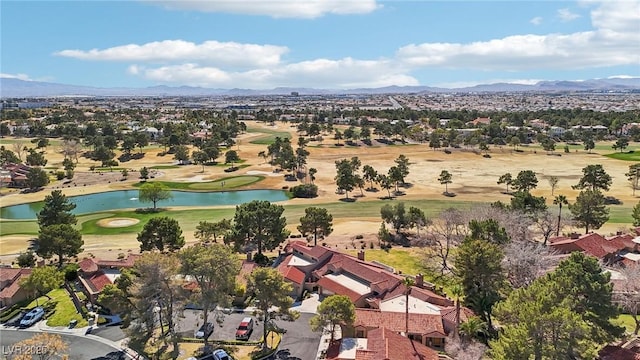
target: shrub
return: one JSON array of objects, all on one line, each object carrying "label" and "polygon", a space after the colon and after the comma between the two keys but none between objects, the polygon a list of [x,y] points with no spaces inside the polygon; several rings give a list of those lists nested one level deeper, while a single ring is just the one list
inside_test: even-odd
[{"label": "shrub", "polygon": [[359,234],[355,236],[355,239],[362,239],[365,237],[361,234]]},{"label": "shrub", "polygon": [[61,180],[65,178],[65,172],[63,171],[58,171],[55,173],[57,180]]},{"label": "shrub", "polygon": [[312,198],[317,197],[318,188],[316,185],[312,184],[304,184],[302,185],[298,185],[291,188],[290,190],[294,197],[299,198]]},{"label": "shrub", "polygon": [[270,264],[271,262],[269,258],[265,255],[264,254],[256,253],[253,258],[253,261],[259,265],[264,266],[266,266]]}]

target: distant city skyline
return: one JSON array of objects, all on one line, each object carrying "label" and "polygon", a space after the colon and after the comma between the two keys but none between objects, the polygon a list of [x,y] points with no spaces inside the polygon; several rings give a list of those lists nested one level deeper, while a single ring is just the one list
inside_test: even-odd
[{"label": "distant city skyline", "polygon": [[196,86],[211,88],[268,89],[278,87],[299,87],[337,89],[419,85],[441,87],[461,87],[500,82],[531,84],[543,80],[580,80],[617,77],[640,77],[640,0],[520,1],[478,1],[276,0],[144,1],[30,1],[2,0],[0,7],[2,37],[0,71],[1,77],[99,87]]}]

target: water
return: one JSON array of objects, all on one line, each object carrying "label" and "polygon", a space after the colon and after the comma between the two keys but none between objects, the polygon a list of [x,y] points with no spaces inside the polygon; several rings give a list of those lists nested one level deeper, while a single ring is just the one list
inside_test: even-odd
[{"label": "water", "polygon": [[[255,200],[265,200],[273,202],[287,200],[286,192],[278,190],[248,190],[247,191],[203,192],[171,191],[173,196],[170,200],[158,201],[157,207],[192,206],[205,206],[236,205]],[[103,211],[153,207],[152,203],[143,203],[138,200],[139,190],[123,190],[68,197],[69,201],[76,204],[73,214],[83,214]],[[37,213],[43,208],[43,202],[27,203],[0,208],[0,218],[9,219],[37,219]]]}]

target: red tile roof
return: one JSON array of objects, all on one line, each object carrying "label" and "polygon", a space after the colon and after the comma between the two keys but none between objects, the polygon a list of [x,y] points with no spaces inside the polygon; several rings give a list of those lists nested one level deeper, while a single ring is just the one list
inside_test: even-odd
[{"label": "red tile roof", "polygon": [[356,350],[356,360],[367,360],[371,359],[380,360],[438,360],[438,353],[432,349],[398,334],[392,330],[383,327],[374,330],[370,330],[367,335],[367,350]]},{"label": "red tile roof", "polygon": [[241,268],[239,273],[236,277],[236,283],[246,285],[247,281],[247,277],[252,273],[254,269],[258,267],[258,265],[254,262],[250,260],[244,260],[242,261]]},{"label": "red tile roof", "polygon": [[99,259],[95,260],[96,264],[100,267],[127,268],[132,268],[136,260],[141,256],[137,254],[128,254],[127,258],[120,260],[107,260]]},{"label": "red tile roof", "polygon": [[596,233],[588,233],[576,239],[569,239],[557,241],[551,244],[552,247],[562,252],[566,253],[576,251],[583,251],[592,256],[599,258],[603,258],[607,255],[616,253],[618,251],[623,249],[622,241],[618,241],[616,240],[612,242],[607,240],[602,236]]},{"label": "red tile roof", "polygon": [[633,349],[626,349],[619,346],[606,345],[599,353],[599,359],[604,360],[640,360],[640,349],[637,348]]},{"label": "red tile roof", "polygon": [[[453,324],[457,323],[456,322],[456,306],[451,306],[453,307],[442,308],[440,311],[443,321],[447,321]],[[466,322],[470,318],[476,316],[471,309],[461,306],[460,311],[460,323]]]},{"label": "red tile roof", "polygon": [[94,260],[90,258],[84,258],[83,260],[78,263],[80,270],[86,273],[92,273],[98,270],[98,267]]},{"label": "red tile roof", "polygon": [[357,303],[362,297],[368,294],[361,294],[339,283],[334,281],[327,277],[322,277],[317,283],[317,285],[337,295],[345,295],[349,297],[353,303]]},{"label": "red tile roof", "polygon": [[0,270],[0,283],[5,282],[13,282],[20,274],[22,270],[23,269],[17,268],[7,268],[1,267]]},{"label": "red tile roof", "polygon": [[92,292],[97,293],[101,292],[104,287],[109,284],[112,284],[111,280],[107,277],[105,273],[101,271],[98,271],[91,276],[87,278],[86,277],[87,282],[91,287]]},{"label": "red tile roof", "polygon": [[[356,308],[356,319],[353,326],[360,326],[370,328],[376,328],[382,325],[387,328],[395,332],[405,332],[405,312],[383,312],[379,310],[371,309],[362,309]],[[431,337],[438,337],[442,338],[446,337],[444,329],[441,315],[427,314],[409,314],[409,332],[417,334],[431,334]]]},{"label": "red tile roof", "polygon": [[21,289],[20,282],[22,279],[28,277],[31,273],[31,269],[14,269],[18,271],[17,276],[12,279],[11,283],[0,291],[0,298],[10,299]]}]

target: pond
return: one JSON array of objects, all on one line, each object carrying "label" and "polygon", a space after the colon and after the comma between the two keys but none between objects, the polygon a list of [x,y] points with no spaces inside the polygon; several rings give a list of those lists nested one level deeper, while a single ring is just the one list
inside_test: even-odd
[{"label": "pond", "polygon": [[[156,203],[158,207],[191,206],[207,206],[236,205],[255,200],[265,200],[273,202],[287,200],[288,198],[285,192],[280,190],[247,190],[243,191],[203,192],[171,191],[173,198]],[[75,203],[76,207],[73,211],[74,215],[104,211],[148,207],[152,207],[153,203],[141,203],[138,198],[139,190],[123,190],[68,197],[69,201]],[[16,205],[0,208],[0,218],[7,219],[37,219],[37,213],[43,208],[43,202],[32,203]]]}]

